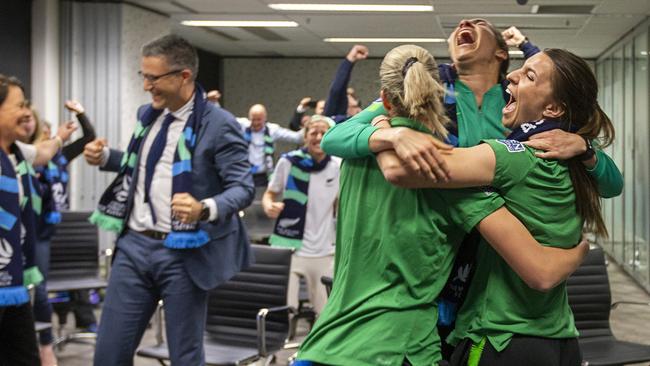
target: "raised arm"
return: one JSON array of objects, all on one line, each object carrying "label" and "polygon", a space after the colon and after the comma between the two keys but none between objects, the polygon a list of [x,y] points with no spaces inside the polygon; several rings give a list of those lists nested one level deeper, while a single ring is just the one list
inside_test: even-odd
[{"label": "raised arm", "polygon": [[37,154],[33,164],[35,166],[43,166],[47,164],[61,148],[64,142],[68,140],[72,134],[76,129],[73,122],[67,122],[59,126],[56,137],[52,139],[42,141],[35,144]]},{"label": "raised arm", "polygon": [[274,141],[281,141],[290,143],[301,144],[303,140],[304,135],[303,130],[295,131],[273,124],[268,124],[270,130],[270,134]]},{"label": "raised arm", "polygon": [[540,52],[540,49],[529,41],[527,37],[522,34],[520,30],[513,26],[512,26],[501,33],[508,46],[512,47],[516,47],[520,49],[524,54],[524,58],[527,59]]},{"label": "raised arm", "polygon": [[368,47],[361,45],[354,45],[341,63],[337,71],[334,79],[331,85],[323,114],[326,116],[342,115],[346,115],[348,107],[347,90],[353,66],[357,61],[365,59],[368,57]]},{"label": "raised arm", "polygon": [[70,100],[65,103],[65,107],[69,110],[75,113],[80,125],[83,134],[82,137],[63,147],[62,153],[67,160],[71,161],[83,153],[84,147],[87,143],[93,141],[96,137],[95,131],[90,121],[85,114],[84,107],[78,101]]},{"label": "raised arm", "polygon": [[504,207],[502,207],[485,218],[477,226],[478,231],[530,288],[540,291],[548,291],[567,279],[579,266],[589,250],[589,244],[584,240],[572,249],[563,249],[544,246],[536,241],[521,222]]}]

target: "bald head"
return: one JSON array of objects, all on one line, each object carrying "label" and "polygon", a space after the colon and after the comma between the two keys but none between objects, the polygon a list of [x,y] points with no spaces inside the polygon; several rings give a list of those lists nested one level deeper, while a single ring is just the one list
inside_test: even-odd
[{"label": "bald head", "polygon": [[262,130],[266,124],[267,116],[267,111],[264,105],[260,104],[254,104],[249,110],[248,117],[251,123],[251,129],[256,132]]}]

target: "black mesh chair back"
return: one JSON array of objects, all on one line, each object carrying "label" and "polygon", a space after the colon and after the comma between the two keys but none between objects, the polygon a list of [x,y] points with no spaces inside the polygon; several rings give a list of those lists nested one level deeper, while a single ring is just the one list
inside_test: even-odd
[{"label": "black mesh chair back", "polygon": [[609,319],[611,303],[611,295],[604,253],[601,248],[595,248],[590,251],[580,267],[571,275],[567,281],[567,290],[569,303],[574,315],[576,326],[580,333],[580,338],[583,339],[595,337],[612,336]]},{"label": "black mesh chair back", "polygon": [[62,212],[62,222],[57,225],[56,231],[51,241],[50,265],[48,283],[48,291],[59,291],[96,288],[105,287],[105,281],[100,277],[99,256],[99,244],[97,227],[88,221],[91,212]]},{"label": "black mesh chair back", "polygon": [[273,232],[275,220],[268,218],[264,212],[261,201],[262,195],[265,189],[264,187],[258,187],[256,190],[256,197],[252,204],[242,211],[243,213],[242,221],[246,227],[251,243],[268,243],[268,239]]},{"label": "black mesh chair back", "polygon": [[[288,249],[283,249],[260,245],[252,245],[255,257],[255,264],[243,270],[227,282],[213,290],[209,293],[206,332],[206,340],[230,345],[248,347],[257,347],[258,341],[256,317],[260,309],[286,306],[288,282],[292,251]],[[286,310],[269,314],[266,319],[266,343],[268,349],[279,349],[283,346],[289,332],[289,314]]]},{"label": "black mesh chair back", "polygon": [[609,318],[612,307],[611,302],[611,295],[604,251],[600,248],[590,249],[590,251],[580,267],[567,281],[568,300],[574,315],[576,326],[580,334],[578,339],[582,353],[584,366],[615,366],[650,361],[650,345],[646,345],[618,340],[612,333]]}]

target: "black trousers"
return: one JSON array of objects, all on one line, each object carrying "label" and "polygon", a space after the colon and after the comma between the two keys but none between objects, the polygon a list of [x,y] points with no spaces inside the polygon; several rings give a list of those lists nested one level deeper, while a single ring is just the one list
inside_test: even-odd
[{"label": "black trousers", "polygon": [[39,352],[36,335],[34,327],[34,316],[30,302],[20,306],[0,307],[0,366],[40,366],[40,361]]},{"label": "black trousers", "polygon": [[[555,339],[517,335],[515,335],[511,340],[507,347],[501,352],[497,352],[487,340],[478,364],[480,366],[519,366],[523,365],[530,366],[580,366],[582,361],[582,357],[577,338]],[[457,346],[451,359],[450,366],[466,366],[471,348],[472,344],[470,340],[466,339]]]}]

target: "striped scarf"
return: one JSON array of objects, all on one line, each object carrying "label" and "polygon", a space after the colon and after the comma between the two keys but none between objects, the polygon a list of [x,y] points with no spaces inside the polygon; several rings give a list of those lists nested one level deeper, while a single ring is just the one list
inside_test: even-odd
[{"label": "striped scarf", "polygon": [[[132,179],[139,160],[138,155],[140,148],[152,125],[163,111],[153,109],[150,105],[143,114],[141,120],[137,122],[135,130],[126,152],[123,157],[118,175],[108,187],[100,199],[98,207],[90,218],[91,222],[106,230],[122,233],[128,213],[128,205],[127,200],[131,191]],[[192,186],[192,156],[196,143],[196,138],[206,104],[205,93],[201,86],[196,84],[193,112],[188,119],[174,154],[174,160],[172,168],[172,196],[178,193],[191,192]],[[165,247],[177,249],[201,247],[210,240],[207,233],[199,228],[199,222],[185,224],[172,217],[172,230],[167,236],[164,242]]]},{"label": "striped scarf", "polygon": [[[266,167],[266,173],[270,175],[273,169],[273,165],[274,143],[267,125],[264,128],[264,163]],[[245,129],[244,137],[249,145],[249,147],[252,142],[252,130],[250,126]],[[258,173],[262,167],[257,165],[251,165],[251,173],[254,174]]]},{"label": "striped scarf", "polygon": [[67,185],[69,181],[69,175],[67,171],[68,161],[61,153],[57,153],[47,166],[36,168],[36,172],[40,174],[39,182],[42,194],[43,204],[43,212],[41,220],[42,226],[55,225],[61,222],[61,211],[69,209],[69,203],[67,191]]},{"label": "striped scarf", "polygon": [[[31,165],[23,157],[18,147],[14,143],[11,147],[11,151],[16,157],[16,171],[9,158],[4,152],[0,151],[0,167],[1,171],[0,182],[0,307],[20,305],[29,301],[29,295],[25,286],[35,285],[41,282],[43,278],[35,263],[34,257],[35,231],[35,214],[40,213],[41,202],[35,187],[35,173]],[[23,186],[24,197],[19,201],[19,184]],[[17,174],[21,175],[20,183],[17,178]]]},{"label": "striped scarf", "polygon": [[322,171],[328,164],[331,158],[328,154],[321,162],[316,162],[309,154],[305,148],[301,148],[282,155],[291,162],[291,168],[287,180],[284,192],[284,197],[283,201],[285,205],[276,222],[273,233],[268,241],[274,246],[295,248],[300,249],[302,245],[307,207],[310,177],[312,173]]}]

